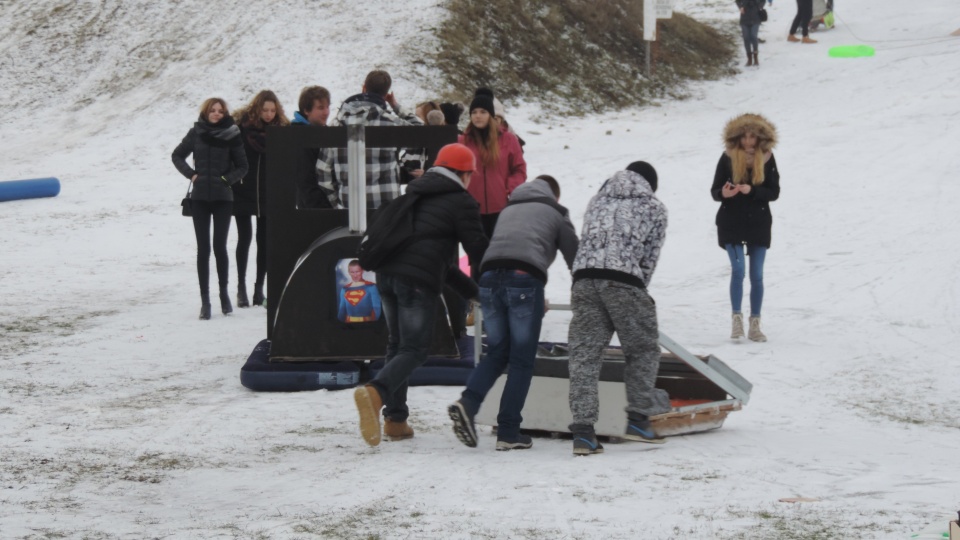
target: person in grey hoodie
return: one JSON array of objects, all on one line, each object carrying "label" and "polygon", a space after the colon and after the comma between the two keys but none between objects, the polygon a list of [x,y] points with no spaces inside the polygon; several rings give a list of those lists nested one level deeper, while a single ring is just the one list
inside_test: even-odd
[{"label": "person in grey hoodie", "polygon": [[585,214],[580,246],[573,267],[572,307],[573,315],[569,328],[570,376],[569,402],[572,415],[573,453],[580,456],[604,451],[596,438],[594,426],[598,418],[598,384],[604,350],[615,331],[622,346],[626,364],[624,374],[627,398],[628,424],[624,439],[653,443],[663,443],[652,429],[648,417],[660,412],[654,387],[660,359],[656,306],[646,289],[659,259],[667,225],[667,209],[654,195],[657,185],[657,172],[647,162],[637,161],[613,175],[590,201]]},{"label": "person in grey hoodie", "polygon": [[508,369],[507,379],[500,402],[496,450],[526,449],[532,446],[531,437],[520,433],[521,414],[531,381],[545,306],[544,292],[548,271],[558,250],[562,253],[568,268],[572,266],[578,247],[577,234],[566,209],[558,204],[560,186],[553,177],[543,175],[514,189],[508,203],[500,215],[494,234],[480,266],[479,294],[487,335],[487,351],[473,371],[461,398],[447,408],[454,425],[454,432],[460,441],[471,448],[478,444],[473,419],[487,394],[504,370]]}]

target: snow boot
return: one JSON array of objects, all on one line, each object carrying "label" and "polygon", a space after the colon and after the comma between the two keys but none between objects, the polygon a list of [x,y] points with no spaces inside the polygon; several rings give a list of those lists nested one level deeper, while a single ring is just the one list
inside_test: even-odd
[{"label": "snow boot", "polygon": [[263,306],[265,299],[263,291],[263,283],[255,283],[255,288],[253,296],[252,303],[255,306]]},{"label": "snow boot", "polygon": [[753,52],[753,63],[755,67],[759,67],[758,52]]},{"label": "snow boot", "polygon": [[794,35],[793,34],[789,34],[787,40],[787,41],[792,42],[800,42],[801,40]]},{"label": "snow boot", "polygon": [[753,341],[758,342],[766,342],[767,339],[760,329],[760,317],[755,317],[751,316],[749,319],[749,325],[748,338]]},{"label": "snow boot", "polygon": [[738,339],[744,337],[744,330],[743,319],[742,314],[738,313],[734,313],[732,316],[732,324],[731,339]]},{"label": "snow boot", "polygon": [[414,437],[414,431],[406,421],[397,422],[385,417],[383,427],[383,434],[389,441],[399,441],[409,439]]},{"label": "snow boot", "polygon": [[371,446],[378,446],[381,440],[381,427],[380,423],[381,411],[383,404],[379,391],[373,385],[366,385],[356,389],[354,395],[355,401],[359,415],[359,425],[362,437]]},{"label": "snow boot", "polygon": [[230,300],[226,285],[220,288],[220,294],[219,292],[222,313],[225,315],[232,313],[233,309]]},{"label": "snow boot", "polygon": [[747,55],[748,59],[746,64],[745,65],[746,67],[750,67],[754,65],[753,55],[752,53],[748,53]]},{"label": "snow boot", "polygon": [[211,307],[209,293],[201,293],[201,301],[202,303],[199,318],[201,320],[211,320]]},{"label": "snow boot", "polygon": [[250,306],[245,286],[245,283],[241,282],[238,286],[237,299],[237,306],[240,308],[246,308]]},{"label": "snow boot", "polygon": [[805,44],[814,44],[819,42],[817,41],[812,39],[807,36],[804,36],[801,41]]},{"label": "snow boot", "polygon": [[522,434],[518,434],[515,436],[510,438],[497,436],[496,451],[504,451],[524,449],[528,449],[532,447],[532,439],[530,436]]},{"label": "snow boot", "polygon": [[459,441],[469,447],[473,448],[477,446],[477,436],[472,415],[468,414],[461,401],[459,400],[448,406],[448,414],[453,423],[453,431]]}]

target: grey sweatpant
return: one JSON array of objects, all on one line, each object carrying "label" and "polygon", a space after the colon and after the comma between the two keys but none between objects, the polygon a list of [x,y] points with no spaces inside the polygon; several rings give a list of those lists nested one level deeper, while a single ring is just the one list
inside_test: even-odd
[{"label": "grey sweatpant", "polygon": [[651,415],[656,413],[652,396],[661,354],[658,342],[658,329],[655,303],[645,289],[613,281],[600,279],[579,279],[573,284],[572,295],[573,317],[569,327],[570,360],[569,364],[570,382],[569,401],[574,424],[592,426],[598,420],[598,385],[604,347],[608,346],[615,330],[621,343],[626,363],[624,377],[628,405],[626,409],[628,416]]}]

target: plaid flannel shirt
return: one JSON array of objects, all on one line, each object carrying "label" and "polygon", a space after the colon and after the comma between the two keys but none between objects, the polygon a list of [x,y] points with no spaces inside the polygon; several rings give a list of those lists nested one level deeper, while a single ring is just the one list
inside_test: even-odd
[{"label": "plaid flannel shirt", "polygon": [[[374,209],[400,196],[400,190],[398,155],[398,148],[374,148],[366,147],[366,181],[367,209]],[[361,116],[364,126],[387,126],[422,125],[420,119],[414,114],[406,112],[400,106],[395,113],[387,109],[382,97],[362,94],[348,99],[341,107],[336,119],[335,125],[346,125],[349,118]],[[346,148],[327,148],[321,150],[316,166],[318,184],[327,196],[334,208],[345,208],[348,204],[348,154]]]}]

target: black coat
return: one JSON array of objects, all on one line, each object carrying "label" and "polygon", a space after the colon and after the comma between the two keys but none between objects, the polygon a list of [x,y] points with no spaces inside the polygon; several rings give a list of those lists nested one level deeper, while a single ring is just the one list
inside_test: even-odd
[{"label": "black coat", "polygon": [[761,24],[760,15],[760,10],[764,8],[765,0],[736,0],[736,5],[744,10],[740,17],[740,24],[745,24],[749,26],[757,25]]},{"label": "black coat", "polygon": [[[240,181],[247,172],[248,165],[240,137],[240,132],[230,116],[226,116],[217,124],[210,124],[201,118],[188,133],[172,153],[172,161],[182,175],[189,179],[196,173],[197,178],[193,185],[191,199],[207,201],[233,201],[233,193],[230,186]],[[190,167],[185,158],[193,154],[194,167]]]},{"label": "black coat", "polygon": [[247,173],[241,181],[231,186],[234,197],[233,214],[237,216],[256,216],[260,217],[265,213],[266,187],[266,134],[265,129],[250,125],[240,124],[241,138],[249,168]]},{"label": "black coat", "polygon": [[410,244],[406,249],[380,268],[378,272],[407,277],[423,285],[432,291],[439,293],[457,256],[457,244],[462,243],[472,264],[479,265],[488,244],[480,221],[479,204],[461,185],[433,169],[410,183],[406,193],[419,193],[421,197],[414,209],[414,230],[416,234],[430,236]]},{"label": "black coat", "polygon": [[732,182],[732,163],[730,157],[724,152],[718,163],[711,191],[713,199],[722,203],[716,217],[719,246],[725,249],[725,244],[739,244],[743,243],[763,246],[769,248],[771,243],[772,216],[769,203],[778,199],[780,192],[779,175],[775,159],[772,153],[764,166],[764,182],[758,186],[753,186],[749,194],[739,193],[731,198],[723,198],[721,192],[723,186],[727,181]]}]

